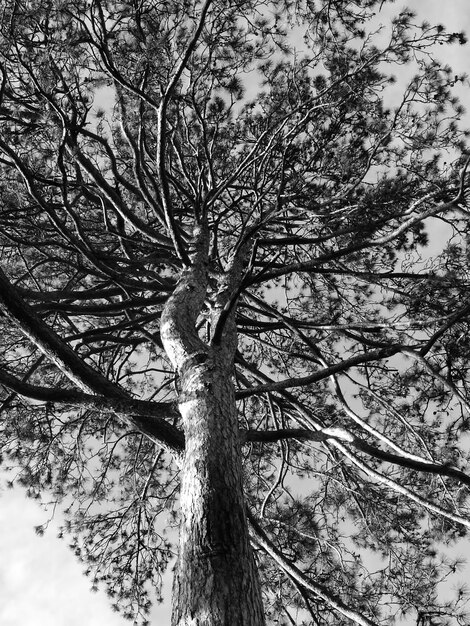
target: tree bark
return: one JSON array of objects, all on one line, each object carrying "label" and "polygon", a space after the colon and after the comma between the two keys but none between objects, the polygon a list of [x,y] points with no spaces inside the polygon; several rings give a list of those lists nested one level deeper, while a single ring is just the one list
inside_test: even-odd
[{"label": "tree bark", "polygon": [[172,626],[263,626],[264,618],[258,579],[249,540],[243,493],[240,449],[234,392],[230,367],[215,358],[209,358],[205,363],[193,366],[183,378],[180,408],[182,414],[186,440],[186,446],[182,470],[181,497],[181,518],[179,555],[174,580]]},{"label": "tree bark", "polygon": [[[172,617],[172,626],[261,626],[265,624],[259,581],[249,538],[243,490],[241,452],[233,378],[233,363],[236,346],[236,328],[231,318],[224,325],[222,340],[215,345],[206,344],[197,333],[196,322],[207,295],[207,231],[201,228],[195,234],[190,256],[192,265],[185,270],[174,293],[169,299],[162,314],[161,335],[165,349],[179,376],[178,405],[182,417],[185,445],[181,475],[179,552],[174,579]],[[225,274],[213,306],[212,322],[216,323],[233,289],[233,279],[240,278],[240,264],[233,264],[234,272]]]}]

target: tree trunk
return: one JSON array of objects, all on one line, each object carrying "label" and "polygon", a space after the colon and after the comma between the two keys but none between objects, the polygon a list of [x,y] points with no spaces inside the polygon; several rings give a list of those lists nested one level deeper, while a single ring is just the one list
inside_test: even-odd
[{"label": "tree trunk", "polygon": [[182,471],[181,496],[181,518],[179,555],[174,580],[172,626],[263,626],[264,618],[258,579],[248,535],[242,484],[242,475],[235,401],[230,366],[209,358],[205,363],[193,366],[183,378],[180,408],[183,418],[186,441],[186,446]]},{"label": "tree trunk", "polygon": [[[207,296],[208,273],[207,268],[208,235],[207,228],[197,227],[190,250],[191,266],[185,269],[174,292],[167,302],[161,318],[161,336],[165,349],[177,372],[180,386],[178,398],[185,437],[185,450],[182,464],[180,505],[181,515],[179,553],[174,580],[172,626],[263,626],[265,622],[257,573],[249,540],[242,481],[242,466],[233,378],[233,363],[237,339],[233,315],[226,316],[218,345],[209,345],[200,338],[196,329],[196,321]],[[233,260],[229,270],[220,279],[212,305],[212,322],[215,327],[237,284],[241,279],[242,263],[241,254]]]}]

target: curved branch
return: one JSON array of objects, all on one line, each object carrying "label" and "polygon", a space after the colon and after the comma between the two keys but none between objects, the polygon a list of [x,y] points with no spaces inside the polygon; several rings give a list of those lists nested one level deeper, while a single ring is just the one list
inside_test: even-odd
[{"label": "curved branch", "polygon": [[[460,515],[454,514],[418,495],[411,490],[377,471],[368,465],[344,445],[337,436],[332,438],[330,435],[328,443],[337,449],[357,467],[367,475],[370,479],[374,479],[390,488],[391,490],[401,494],[432,512],[439,515],[470,528],[470,519],[465,518]],[[317,418],[313,418],[301,403],[290,393],[281,389],[279,392],[299,413],[298,421],[303,425],[311,426],[319,431],[325,430],[321,422]],[[252,374],[254,373],[252,369],[241,356],[237,356],[237,362],[245,367]],[[263,380],[270,380],[267,375],[257,372],[256,375]],[[338,434],[340,432],[347,433],[342,429],[334,429],[328,429],[330,433],[335,432]],[[351,444],[353,437],[349,432],[347,438]]]},{"label": "curved branch", "polygon": [[207,352],[207,347],[199,337],[195,327],[195,323],[205,299],[207,286],[207,252],[209,241],[209,234],[206,227],[196,227],[190,253],[191,265],[184,270],[176,288],[167,301],[161,317],[160,334],[164,348],[175,369],[180,370],[187,359],[196,354]]},{"label": "curved branch", "polygon": [[270,540],[253,515],[248,511],[247,516],[253,531],[252,539],[253,543],[271,557],[282,570],[290,577],[296,581],[304,588],[323,600],[333,609],[348,619],[361,626],[378,626],[378,624],[370,619],[344,604],[341,600],[323,586],[310,580],[294,565],[288,561],[274,545]]}]

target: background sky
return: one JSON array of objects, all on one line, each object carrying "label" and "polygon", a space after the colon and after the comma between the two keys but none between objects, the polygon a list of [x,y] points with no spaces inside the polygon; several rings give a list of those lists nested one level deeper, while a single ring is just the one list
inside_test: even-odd
[{"label": "background sky", "polygon": [[[40,537],[35,534],[34,527],[45,523],[50,516],[34,502],[25,498],[23,491],[19,487],[12,490],[0,487],[0,625],[6,626],[124,626],[130,623],[112,611],[105,593],[101,590],[96,593],[90,591],[91,582],[81,573],[84,569],[67,546],[67,540],[57,540],[57,528],[61,521],[52,521],[44,536]],[[396,2],[389,10],[391,14],[397,13],[403,6],[407,6],[431,23],[444,23],[451,32],[464,30],[470,38],[470,2],[466,0],[447,0],[444,5],[443,0],[409,0],[409,2]],[[459,72],[469,71],[470,45],[455,46],[445,49],[445,61]],[[163,606],[155,607],[152,613],[152,625],[169,625],[171,584],[169,580],[167,586],[168,596]],[[463,103],[470,113],[470,96],[468,91]],[[466,556],[470,561],[470,540],[466,545]]]},{"label": "background sky", "polygon": [[[108,599],[103,590],[94,593],[90,591],[91,580],[83,575],[84,565],[79,562],[68,546],[67,536],[63,539],[57,539],[60,515],[56,515],[43,536],[38,536],[33,527],[46,523],[50,517],[49,513],[40,508],[37,502],[27,498],[21,488],[5,489],[2,484],[0,495],[0,626],[130,626],[130,622],[112,610]],[[171,575],[167,581],[167,602],[154,608],[152,612],[152,625],[165,626],[170,623],[170,607]]]}]

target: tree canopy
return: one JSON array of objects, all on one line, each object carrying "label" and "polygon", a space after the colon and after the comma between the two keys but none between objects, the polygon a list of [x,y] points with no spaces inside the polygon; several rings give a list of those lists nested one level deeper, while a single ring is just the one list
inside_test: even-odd
[{"label": "tree canopy", "polygon": [[452,600],[445,585],[460,564],[446,555],[445,547],[464,537],[470,528],[469,411],[470,326],[467,177],[469,148],[454,87],[466,81],[434,57],[437,45],[465,44],[465,36],[418,20],[410,9],[390,18],[387,1],[236,0],[222,4],[189,0],[20,0],[4,4],[0,39],[0,381],[2,391],[0,443],[4,466],[34,499],[44,494],[66,512],[64,531],[95,585],[104,585],[116,610],[144,623],[152,600],[161,601],[161,575],[173,564],[180,516],[182,466],[201,423],[185,417],[185,407],[202,396],[219,397],[210,384],[190,386],[210,360],[212,369],[228,364],[222,376],[236,399],[238,427],[221,455],[219,474],[240,440],[243,491],[237,505],[246,511],[267,624],[399,624],[467,624],[465,588],[457,587]]}]

